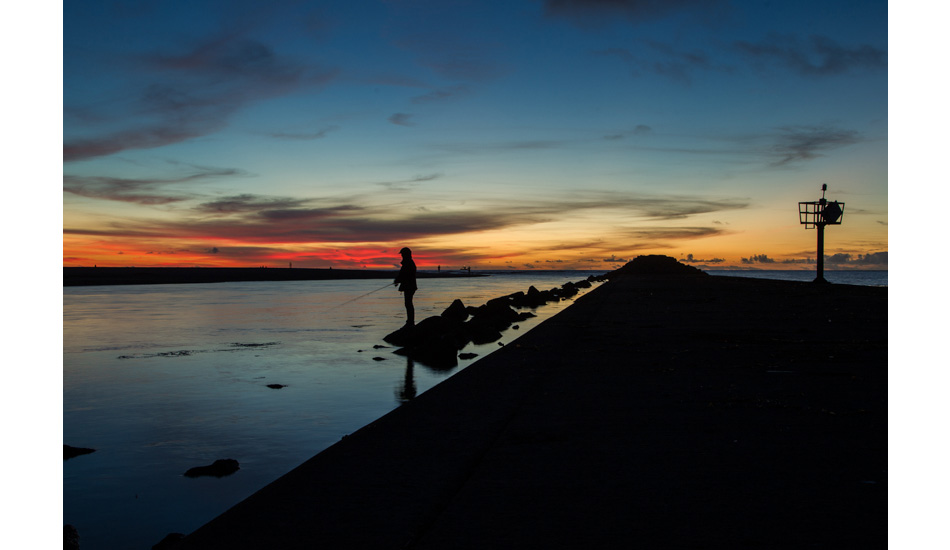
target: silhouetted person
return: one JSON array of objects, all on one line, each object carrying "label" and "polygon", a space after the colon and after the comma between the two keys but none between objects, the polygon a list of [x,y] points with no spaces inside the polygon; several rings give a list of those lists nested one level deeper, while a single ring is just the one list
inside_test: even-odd
[{"label": "silhouetted person", "polygon": [[412,297],[417,289],[416,280],[416,266],[411,256],[411,250],[405,247],[400,250],[400,254],[402,255],[401,268],[393,284],[400,284],[398,290],[404,293],[404,298],[407,315],[407,325],[414,325],[414,307],[412,301]]}]

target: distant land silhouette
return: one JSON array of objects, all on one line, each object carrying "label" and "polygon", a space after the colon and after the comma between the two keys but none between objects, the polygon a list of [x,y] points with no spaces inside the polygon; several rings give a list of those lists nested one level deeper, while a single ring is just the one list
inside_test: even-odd
[{"label": "distant land silhouette", "polygon": [[[127,285],[140,284],[170,284],[259,281],[298,281],[344,279],[392,279],[397,275],[397,270],[365,270],[302,268],[271,268],[267,267],[245,268],[198,267],[63,267],[63,286]],[[439,278],[479,276],[475,273],[442,271],[435,273],[419,273],[418,278]]]}]

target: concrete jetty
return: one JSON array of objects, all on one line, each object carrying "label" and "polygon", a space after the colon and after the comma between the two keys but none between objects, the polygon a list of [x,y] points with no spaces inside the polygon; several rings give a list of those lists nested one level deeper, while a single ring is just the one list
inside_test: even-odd
[{"label": "concrete jetty", "polygon": [[317,455],[181,540],[177,549],[295,549],[718,548],[884,548],[887,544],[887,289],[722,277],[634,276],[617,276],[521,337]]}]

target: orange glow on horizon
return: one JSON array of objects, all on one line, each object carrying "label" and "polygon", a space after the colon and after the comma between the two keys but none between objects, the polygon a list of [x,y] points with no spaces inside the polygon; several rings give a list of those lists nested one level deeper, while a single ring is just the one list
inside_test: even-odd
[{"label": "orange glow on horizon", "polygon": [[[701,241],[689,241],[684,246],[615,248],[610,254],[598,248],[555,249],[547,245],[524,251],[473,246],[476,239],[469,239],[468,247],[455,250],[434,239],[421,242],[381,243],[375,246],[346,244],[307,246],[283,244],[240,243],[208,249],[190,242],[170,239],[159,247],[152,242],[139,242],[134,239],[107,240],[78,236],[65,236],[63,244],[63,267],[261,267],[329,268],[390,270],[398,269],[400,258],[397,250],[408,245],[420,270],[456,270],[465,267],[482,270],[537,269],[566,269],[608,271],[618,267],[640,255],[659,254],[673,257],[684,263],[707,269],[758,269],[815,270],[815,251],[808,246],[815,233],[808,233],[796,247],[782,256],[769,251],[769,244],[721,237],[716,240],[720,247],[700,246]],[[887,264],[857,264],[837,267],[852,269],[887,269]],[[826,257],[849,252],[826,245]],[[836,269],[835,265],[826,263],[826,269]],[[851,254],[856,260],[861,254]]]}]

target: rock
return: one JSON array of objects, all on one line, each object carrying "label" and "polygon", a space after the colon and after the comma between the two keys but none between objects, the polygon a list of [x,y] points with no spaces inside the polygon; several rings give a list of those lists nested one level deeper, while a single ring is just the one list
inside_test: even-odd
[{"label": "rock", "polygon": [[568,282],[564,283],[558,293],[559,298],[569,298],[575,296],[579,291],[574,282]]},{"label": "rock", "polygon": [[449,340],[460,349],[467,343],[462,329],[463,323],[440,316],[431,316],[414,325],[407,325],[383,338],[386,342],[403,347],[413,347],[430,345],[436,341]]},{"label": "rock", "polygon": [[74,526],[66,524],[68,525],[64,525],[64,550],[80,550],[79,542],[80,538],[77,530]]},{"label": "rock", "polygon": [[550,290],[544,291],[539,291],[535,286],[530,286],[524,300],[524,307],[536,308],[550,301],[555,301],[557,298],[554,292]]},{"label": "rock", "polygon": [[267,384],[267,387],[273,389],[280,389],[285,387],[287,386],[282,384],[278,384],[274,383],[276,384]]},{"label": "rock", "polygon": [[582,280],[575,283],[574,283],[577,288],[586,289],[591,287],[592,285],[591,281],[589,279],[587,280]]},{"label": "rock", "polygon": [[519,321],[519,315],[510,307],[510,300],[506,297],[491,300],[478,309],[466,325],[486,325],[498,331],[506,329],[514,322]]},{"label": "rock", "polygon": [[171,550],[175,548],[185,535],[181,533],[169,533],[158,543],[152,546],[152,550]]},{"label": "rock", "polygon": [[81,455],[88,454],[95,452],[95,449],[87,448],[78,448],[63,444],[63,448],[64,456],[64,461]]},{"label": "rock", "polygon": [[462,353],[457,356],[461,359],[465,360],[472,359],[478,356],[478,355],[479,354],[466,352],[467,353]]},{"label": "rock", "polygon": [[414,325],[404,325],[404,326],[391,333],[384,337],[384,341],[397,346],[403,346],[408,345],[413,335],[414,329]]},{"label": "rock", "polygon": [[233,459],[216,459],[213,464],[206,466],[193,467],[186,471],[184,476],[189,477],[211,476],[219,478],[233,474],[240,469],[238,461]]},{"label": "rock", "polygon": [[518,321],[523,321],[537,316],[535,313],[529,312],[519,312],[518,315]]},{"label": "rock", "polygon": [[465,322],[469,316],[469,312],[460,299],[455,299],[447,309],[442,312],[441,316],[446,319],[457,322]]},{"label": "rock", "polygon": [[373,360],[379,362],[379,361],[383,361],[387,360],[387,358],[376,356],[378,357],[373,357]]},{"label": "rock", "polygon": [[473,344],[479,345],[494,342],[502,337],[500,331],[485,323],[471,322],[466,323],[466,333],[471,340]]},{"label": "rock", "polygon": [[395,353],[407,356],[428,366],[439,370],[451,368],[457,365],[457,352],[465,346],[470,340],[463,329],[463,323],[453,319],[451,315],[447,317],[439,316],[428,317],[414,326],[406,326],[388,335],[383,339],[388,342],[403,347]]},{"label": "rock", "polygon": [[436,341],[424,345],[401,348],[395,352],[396,354],[406,356],[434,370],[450,370],[458,365],[457,356],[458,350],[454,345],[447,341]]}]

